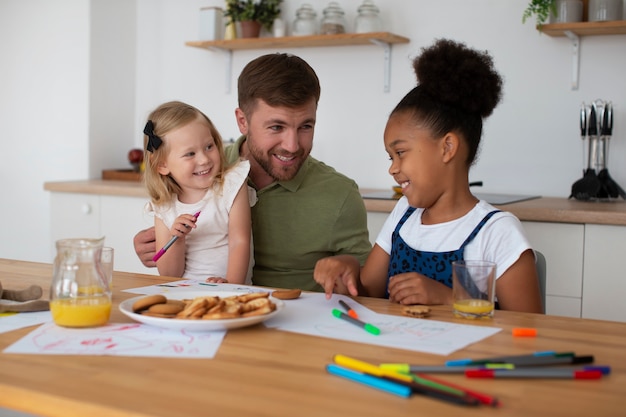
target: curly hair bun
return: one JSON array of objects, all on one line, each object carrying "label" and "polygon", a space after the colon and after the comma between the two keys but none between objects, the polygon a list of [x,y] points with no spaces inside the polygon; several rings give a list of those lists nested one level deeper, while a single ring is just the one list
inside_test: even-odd
[{"label": "curly hair bun", "polygon": [[492,59],[487,51],[481,52],[467,47],[461,43],[445,39],[438,39],[433,46],[422,49],[422,54],[414,60],[413,65],[419,85],[431,97],[443,103],[469,113],[478,114],[483,118],[489,116],[501,99],[502,79],[494,68]]}]

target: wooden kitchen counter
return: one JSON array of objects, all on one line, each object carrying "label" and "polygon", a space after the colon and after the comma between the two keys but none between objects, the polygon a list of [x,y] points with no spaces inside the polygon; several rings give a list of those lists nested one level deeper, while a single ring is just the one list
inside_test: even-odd
[{"label": "wooden kitchen counter", "polygon": [[[626,225],[626,201],[620,200],[601,202],[585,202],[572,199],[553,197],[543,197],[509,204],[495,205],[499,209],[513,213],[522,221],[531,221],[565,223],[619,225]],[[366,209],[371,212],[391,212],[397,200],[385,199],[364,198]],[[369,190],[361,190],[365,194],[381,190]]]},{"label": "wooden kitchen counter", "polygon": [[[571,199],[555,197],[543,197],[541,198],[497,206],[501,209],[513,213],[522,221],[530,221],[589,224],[620,225],[626,225],[626,201],[618,200],[607,202],[584,202]],[[130,181],[98,180],[84,180],[82,181],[50,182],[44,183],[44,189],[48,191],[71,193],[78,193],[139,197],[149,198],[142,183]],[[391,212],[396,202],[395,200],[364,198],[366,209],[371,212]],[[366,193],[379,190],[365,189],[361,192]]]},{"label": "wooden kitchen counter", "polygon": [[[581,417],[623,415],[626,395],[626,323],[498,311],[493,319],[476,325],[500,327],[500,332],[447,356],[436,355],[270,329],[260,325],[229,331],[213,360],[146,357],[20,354],[0,353],[0,407],[48,417],[98,417],[313,416],[337,417],[414,416],[496,416],[519,417],[536,416]],[[393,362],[435,365],[447,360],[524,354],[548,350],[595,356],[595,364],[611,366],[612,373],[600,380],[542,379],[468,379],[461,375],[440,375],[442,379],[497,397],[502,403],[501,408],[457,406],[417,395],[407,399],[381,392],[328,374],[324,368],[337,353],[373,363]],[[52,265],[0,259],[0,275],[4,288],[18,289],[33,284],[41,285],[47,295],[52,275]],[[121,290],[171,281],[167,278],[115,271],[113,279],[113,307],[110,321],[117,323],[133,322],[118,310],[118,303],[135,295]],[[383,299],[359,297],[358,302],[379,313],[401,315],[401,306]],[[34,328],[24,328],[0,334],[0,352],[26,335]],[[433,306],[430,320],[467,323],[452,316],[451,306]],[[510,334],[515,326],[536,328],[539,336],[531,338],[515,338]]]}]

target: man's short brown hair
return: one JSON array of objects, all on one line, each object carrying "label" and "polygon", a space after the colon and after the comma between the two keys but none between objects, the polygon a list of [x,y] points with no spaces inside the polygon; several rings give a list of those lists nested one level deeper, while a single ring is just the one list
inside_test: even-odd
[{"label": "man's short brown hair", "polygon": [[249,63],[244,67],[238,79],[238,104],[245,114],[252,114],[257,99],[261,99],[271,107],[298,107],[306,104],[310,99],[314,98],[317,105],[320,95],[320,86],[318,77],[312,67],[302,59],[294,55],[283,53],[277,53],[260,56]]}]

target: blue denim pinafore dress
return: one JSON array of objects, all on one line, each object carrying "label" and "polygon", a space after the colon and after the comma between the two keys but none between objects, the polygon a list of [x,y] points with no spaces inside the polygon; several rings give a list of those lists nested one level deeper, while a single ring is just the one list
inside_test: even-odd
[{"label": "blue denim pinafore dress", "polygon": [[[452,261],[464,260],[463,253],[466,245],[471,242],[491,217],[501,210],[495,210],[490,212],[483,218],[457,250],[442,252],[432,252],[415,250],[408,245],[402,238],[399,232],[402,226],[415,210],[415,207],[409,207],[406,211],[397,225],[392,235],[392,245],[388,273],[387,289],[389,280],[393,276],[401,273],[410,272],[416,272],[442,283],[451,288],[452,286]],[[385,295],[388,299],[388,288]]]}]

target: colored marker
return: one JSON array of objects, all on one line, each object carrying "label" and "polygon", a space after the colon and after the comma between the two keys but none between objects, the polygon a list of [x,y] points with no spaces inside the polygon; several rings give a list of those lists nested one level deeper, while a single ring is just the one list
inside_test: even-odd
[{"label": "colored marker", "polygon": [[591,371],[596,370],[594,371],[599,371],[604,375],[608,375],[612,372],[610,366],[606,366],[596,365],[594,366],[586,366],[582,368],[582,370]]},{"label": "colored marker", "polygon": [[467,370],[465,373],[466,377],[471,378],[546,378],[569,379],[600,379],[602,376],[602,371],[598,370],[583,370],[561,369],[526,369],[504,370],[487,370],[483,369]]},{"label": "colored marker", "polygon": [[478,365],[486,363],[513,363],[512,361],[525,358],[548,357],[564,357],[568,356],[572,357],[575,356],[575,352],[566,352],[560,353],[552,351],[544,351],[542,352],[538,352],[528,355],[517,355],[496,357],[479,359],[466,359],[454,360],[445,362],[445,366],[459,366]]},{"label": "colored marker", "polygon": [[344,313],[337,309],[333,309],[332,314],[336,317],[342,319],[360,327],[361,327],[368,332],[374,335],[379,335],[381,331],[375,326],[371,324],[363,322],[348,315]]},{"label": "colored marker", "polygon": [[332,364],[328,364],[326,367],[327,372],[362,384],[374,388],[396,395],[406,398],[410,396],[412,391],[410,387],[405,386],[398,383],[373,376],[361,373]]},{"label": "colored marker", "polygon": [[376,376],[387,376],[409,382],[413,380],[410,375],[402,374],[392,370],[382,369],[375,365],[343,355],[335,355],[333,360],[336,364],[355,371]]},{"label": "colored marker", "polygon": [[442,400],[454,404],[474,406],[481,404],[479,400],[463,393],[457,394],[448,392],[427,386],[416,382],[412,382],[396,380],[392,378],[383,376],[383,379],[391,381],[411,388],[413,393],[421,394],[429,397]]},{"label": "colored marker", "polygon": [[338,365],[360,372],[380,377],[387,376],[398,380],[402,380],[410,383],[413,379],[410,375],[403,374],[390,370],[384,370],[375,365],[339,354],[334,356],[333,361]]},{"label": "colored marker", "polygon": [[421,366],[405,364],[380,364],[379,367],[383,369],[393,370],[397,372],[404,373],[447,373],[452,374],[459,373],[463,373],[467,370],[472,369],[515,369],[515,365],[506,363],[491,363],[487,364],[462,366]]},{"label": "colored marker", "polygon": [[427,376],[420,374],[419,376],[413,375],[415,378],[419,378],[425,381],[429,381],[432,383],[437,383],[446,386],[450,389],[454,389],[458,390],[462,392],[466,395],[471,396],[479,400],[481,403],[495,407],[500,406],[500,401],[495,397],[472,390],[463,387],[449,382],[441,380],[431,376]]},{"label": "colored marker", "polygon": [[[178,236],[172,236],[172,238],[165,244],[163,248],[158,251],[154,256],[152,260],[155,262],[167,251],[178,238]],[[193,215],[196,219],[200,215],[200,211],[199,211]]]},{"label": "colored marker", "polygon": [[339,304],[346,310],[348,315],[353,318],[356,319],[358,319],[359,318],[357,313],[345,302],[343,300],[339,300]]},{"label": "colored marker", "polygon": [[537,335],[537,329],[531,328],[516,328],[512,329],[512,335],[515,337],[536,337]]},{"label": "colored marker", "polygon": [[594,363],[594,358],[591,354],[586,356],[544,356],[536,357],[516,358],[509,359],[506,363],[513,364],[516,368],[525,367],[543,366],[564,365],[585,364]]}]

